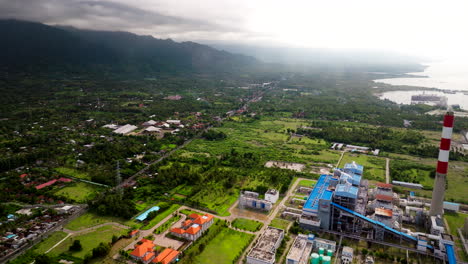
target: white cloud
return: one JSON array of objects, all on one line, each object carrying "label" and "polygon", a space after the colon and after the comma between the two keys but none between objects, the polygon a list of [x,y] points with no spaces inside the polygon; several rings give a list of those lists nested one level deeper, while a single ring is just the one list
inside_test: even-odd
[{"label": "white cloud", "polygon": [[66,24],[94,29],[123,30],[159,37],[179,40],[224,41],[254,44],[270,44],[317,48],[347,48],[401,51],[409,54],[445,57],[468,56],[468,35],[465,30],[468,23],[468,1],[464,0],[441,1],[437,0],[271,0],[134,0],[87,0],[20,0],[16,1],[0,0],[0,16],[5,17],[14,17],[39,21],[51,24]]}]

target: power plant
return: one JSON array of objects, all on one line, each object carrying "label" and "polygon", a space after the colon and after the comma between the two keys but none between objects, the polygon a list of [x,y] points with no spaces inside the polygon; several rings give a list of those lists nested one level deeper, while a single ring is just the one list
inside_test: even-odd
[{"label": "power plant", "polygon": [[[312,189],[298,188],[298,192],[308,192],[307,200],[293,199],[291,203],[302,203],[302,211],[288,206],[282,214],[286,217],[295,217],[303,229],[314,231],[323,231],[335,234],[347,234],[357,239],[365,239],[370,242],[380,243],[384,241],[412,248],[419,253],[434,257],[451,264],[456,262],[453,237],[446,233],[442,218],[444,211],[444,206],[450,206],[450,203],[444,202],[444,195],[450,148],[454,119],[453,113],[449,111],[444,117],[443,128],[432,200],[430,204],[416,197],[412,191],[410,195],[400,194],[393,191],[393,185],[386,183],[371,183],[363,178],[364,167],[354,162],[345,164],[343,168],[335,168],[333,174],[322,174]],[[424,227],[428,232],[419,232]]]}]

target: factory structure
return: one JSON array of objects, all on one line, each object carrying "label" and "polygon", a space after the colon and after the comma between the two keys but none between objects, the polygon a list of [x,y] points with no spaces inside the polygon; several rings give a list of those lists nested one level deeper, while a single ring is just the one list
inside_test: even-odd
[{"label": "factory structure", "polygon": [[[450,148],[450,142],[454,120],[453,114],[449,112],[444,118],[444,125],[442,136],[433,196],[431,204],[419,200],[413,196],[402,198],[397,194],[393,192],[393,184],[377,183],[371,188],[368,181],[363,178],[364,167],[354,162],[345,164],[343,168],[336,168],[332,174],[326,175],[321,175],[308,197],[304,202],[298,221],[302,228],[315,231],[326,230],[347,233],[378,241],[388,240],[414,244],[419,252],[431,254],[442,259],[447,259],[449,263],[456,263],[453,239],[445,230],[442,217],[445,207],[457,207],[443,202],[444,197],[446,176],[448,167],[448,160]],[[428,233],[416,232],[402,226],[405,224],[427,227]],[[424,208],[430,207],[429,211]],[[294,261],[290,263],[300,263]]]},{"label": "factory structure", "polygon": [[[335,168],[333,174],[320,176],[314,188],[310,190],[308,198],[303,201],[302,212],[294,212],[301,227],[312,231],[325,230],[351,234],[376,241],[391,241],[395,243],[413,244],[417,250],[424,254],[429,254],[452,263],[456,263],[453,238],[445,230],[442,217],[445,209],[450,210],[458,210],[456,204],[444,202],[445,185],[453,124],[453,113],[449,112],[445,116],[435,181],[432,200],[430,204],[418,199],[413,195],[406,197],[401,197],[393,191],[393,184],[377,183],[370,186],[368,181],[363,178],[364,167],[354,162],[345,164],[343,168]],[[403,227],[403,224],[427,228],[427,233],[413,231]]]},{"label": "factory structure", "polygon": [[274,189],[270,189],[264,194],[264,199],[260,198],[260,194],[256,192],[248,191],[241,191],[239,199],[239,205],[238,203],[239,208],[245,208],[256,209],[264,211],[270,211],[273,207],[274,204],[278,201],[279,197],[279,191]]}]

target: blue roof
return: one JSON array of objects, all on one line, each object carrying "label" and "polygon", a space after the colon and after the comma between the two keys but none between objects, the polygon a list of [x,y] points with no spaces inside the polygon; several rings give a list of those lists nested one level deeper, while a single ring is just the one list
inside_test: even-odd
[{"label": "blue roof", "polygon": [[12,219],[16,217],[12,214],[8,214],[7,217],[8,219]]},{"label": "blue roof", "polygon": [[344,166],[344,169],[347,170],[353,171],[353,172],[361,174],[363,173],[364,168],[363,166],[358,164],[354,162],[350,163],[346,163]]},{"label": "blue roof", "polygon": [[411,191],[410,194],[411,197],[415,196],[415,192],[413,191]]},{"label": "blue roof", "polygon": [[455,264],[457,263],[455,253],[452,245],[448,244],[445,244],[447,257],[448,257],[448,263],[451,264]]},{"label": "blue roof", "polygon": [[459,205],[461,204],[450,202],[444,201],[444,204]]},{"label": "blue roof", "polygon": [[143,213],[136,217],[136,220],[142,221],[146,219],[149,213],[155,211],[159,211],[160,207],[156,206],[153,206],[153,207],[149,209]]},{"label": "blue roof", "polygon": [[358,192],[358,188],[349,184],[338,184],[336,187],[335,194],[338,196],[340,196],[352,198],[357,198]]},{"label": "blue roof", "polygon": [[5,237],[8,239],[13,238],[18,236],[15,234],[11,234]]},{"label": "blue roof", "polygon": [[303,207],[303,210],[311,212],[318,212],[319,201],[320,199],[331,200],[331,199],[333,192],[329,191],[327,191],[327,189],[330,183],[331,175],[321,175]]}]

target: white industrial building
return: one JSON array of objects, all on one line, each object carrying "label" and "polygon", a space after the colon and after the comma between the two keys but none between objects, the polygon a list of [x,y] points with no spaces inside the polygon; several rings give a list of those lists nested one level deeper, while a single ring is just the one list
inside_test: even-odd
[{"label": "white industrial building", "polygon": [[309,240],[307,236],[302,234],[299,234],[296,238],[288,253],[286,260],[286,264],[307,264],[309,259],[309,256],[312,250],[313,246],[313,241]]},{"label": "white industrial building", "polygon": [[246,261],[247,259],[247,264],[275,264],[275,256],[277,248],[279,247],[284,236],[284,230],[276,228],[269,226],[262,235],[259,239],[257,243],[251,250],[247,256]]},{"label": "white industrial building", "polygon": [[265,194],[265,200],[269,201],[274,204],[275,203],[278,201],[279,197],[279,191],[278,191],[274,189],[269,189]]},{"label": "white industrial building", "polygon": [[354,252],[353,248],[345,246],[344,248],[343,246],[341,257],[341,263],[344,264],[351,264],[353,260],[353,252]]}]

